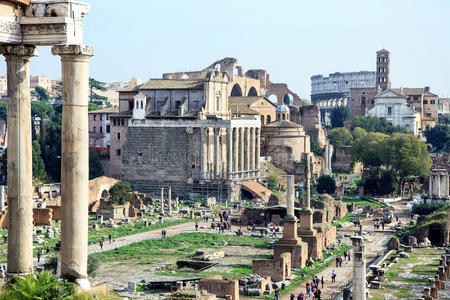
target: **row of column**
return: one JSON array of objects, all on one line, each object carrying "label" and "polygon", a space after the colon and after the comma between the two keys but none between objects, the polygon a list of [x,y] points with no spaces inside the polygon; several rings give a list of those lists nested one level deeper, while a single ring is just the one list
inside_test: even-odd
[{"label": "row of column", "polygon": [[[62,216],[61,231],[61,277],[76,279],[87,278],[88,236],[88,182],[89,168],[88,143],[89,136],[88,131],[89,59],[93,54],[92,48],[78,45],[53,46],[52,53],[61,57],[62,66],[63,100],[61,174],[61,212]],[[31,110],[29,62],[30,58],[37,55],[36,47],[25,45],[0,45],[0,53],[6,57],[8,85],[7,123],[8,129],[8,161],[7,165],[8,195],[8,257],[7,272],[11,274],[26,274],[33,271],[33,240],[32,165]]]},{"label": "row of column", "polygon": [[[236,179],[259,177],[260,161],[260,128],[250,127],[220,128],[209,128],[201,128],[201,179],[217,179],[221,178]],[[226,165],[223,161],[222,149],[226,149]],[[226,141],[222,140],[223,134],[223,130],[226,130]],[[211,135],[214,142],[211,143]]]},{"label": "row of column", "polygon": [[433,173],[432,171],[429,177],[429,194],[430,198],[447,198],[449,195],[449,177],[447,173],[442,172],[442,174],[438,173]]}]

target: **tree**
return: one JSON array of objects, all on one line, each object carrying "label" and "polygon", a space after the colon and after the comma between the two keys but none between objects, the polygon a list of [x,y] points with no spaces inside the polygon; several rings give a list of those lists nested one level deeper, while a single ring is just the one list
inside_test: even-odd
[{"label": "tree", "polygon": [[358,140],[356,139],[361,138],[365,136],[366,134],[367,136],[367,131],[362,128],[359,127],[355,127],[352,131],[352,135],[354,140]]},{"label": "tree", "polygon": [[46,118],[47,117],[51,117],[53,116],[55,112],[52,106],[49,105],[45,103],[36,101],[32,101],[31,104],[31,113],[32,117],[38,116],[39,117],[42,119]]},{"label": "tree", "polygon": [[101,106],[98,105],[94,103],[89,103],[88,106],[88,111],[93,111],[101,109]]},{"label": "tree", "polygon": [[434,152],[439,152],[443,151],[447,152],[450,151],[450,133],[449,126],[447,125],[438,125],[426,131],[425,130],[424,134],[427,140],[427,143],[431,144],[433,153]]},{"label": "tree", "polygon": [[369,132],[379,132],[391,135],[392,134],[397,132],[400,133],[407,133],[405,129],[401,127],[397,126],[390,125],[385,118],[378,118],[374,116],[369,116],[365,117],[355,117],[352,123],[352,130],[357,127],[359,127]]},{"label": "tree", "polygon": [[43,159],[42,160],[41,153],[40,144],[35,139],[32,144],[32,168],[33,178],[34,178],[41,181],[42,180],[46,178],[47,176]]},{"label": "tree", "polygon": [[279,177],[273,174],[271,174],[267,176],[267,181],[268,189],[272,190],[273,192],[278,191],[280,179]]},{"label": "tree", "polygon": [[330,194],[334,194],[336,189],[336,184],[335,180],[332,176],[326,175],[321,175],[318,179],[317,189],[318,193],[322,194],[325,193]]},{"label": "tree", "polygon": [[58,182],[60,181],[61,161],[61,126],[62,116],[63,115],[59,114],[52,117],[52,119],[48,122],[43,122],[41,119],[41,130],[39,136],[39,142],[47,174],[52,180]]},{"label": "tree", "polygon": [[106,91],[107,89],[104,87],[105,83],[97,80],[93,78],[89,78],[90,97],[90,101],[104,101],[108,100],[108,98],[103,96],[98,95],[94,90],[102,91]]},{"label": "tree", "polygon": [[110,197],[110,201],[113,203],[117,204],[122,205],[128,202],[131,198],[131,188],[129,183],[127,182],[117,182],[109,191]]},{"label": "tree", "polygon": [[344,127],[344,121],[345,121],[351,116],[350,111],[347,106],[339,106],[331,110],[330,117],[331,124],[332,128]]},{"label": "tree", "polygon": [[90,150],[89,155],[89,179],[93,179],[104,175],[104,172],[103,165],[96,151],[94,150]]},{"label": "tree", "polygon": [[314,155],[318,157],[323,155],[324,149],[325,148],[321,148],[314,134],[311,134],[310,137],[310,143],[311,153],[312,151]]},{"label": "tree", "polygon": [[390,136],[381,133],[377,133],[371,132],[358,139],[352,144],[351,153],[354,160],[359,161],[363,163],[365,167],[372,168],[377,168],[381,166],[383,162],[382,156],[381,141]]},{"label": "tree", "polygon": [[48,102],[50,100],[50,96],[47,90],[44,88],[40,86],[36,86],[35,89],[36,95],[39,101],[46,102]]},{"label": "tree", "polygon": [[349,131],[345,128],[341,127],[342,128],[336,128],[330,131],[328,135],[330,142],[335,148],[349,145],[352,141],[353,137]]},{"label": "tree", "polygon": [[0,118],[1,120],[5,120],[6,122],[7,118],[7,103],[5,102],[0,102]]},{"label": "tree", "polygon": [[396,133],[389,137],[384,139],[380,142],[381,146],[382,163],[394,175],[399,186],[399,194],[402,195],[403,186],[404,182],[407,177],[427,177],[429,173],[432,163],[432,161],[428,152],[425,144],[416,137],[409,134],[402,134]]},{"label": "tree", "polygon": [[441,124],[450,125],[450,114],[446,113],[447,114],[443,114],[441,117],[441,121],[440,119]]}]

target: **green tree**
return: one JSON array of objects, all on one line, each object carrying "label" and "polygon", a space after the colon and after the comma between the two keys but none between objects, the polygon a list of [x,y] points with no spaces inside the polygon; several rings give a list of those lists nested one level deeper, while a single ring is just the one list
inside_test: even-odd
[{"label": "green tree", "polygon": [[109,191],[110,197],[110,201],[113,203],[117,204],[122,205],[129,201],[131,198],[131,188],[129,183],[127,182],[117,182]]},{"label": "green tree", "polygon": [[104,87],[105,85],[105,83],[97,80],[93,78],[89,78],[90,97],[90,101],[104,101],[108,100],[108,98],[103,96],[98,95],[95,91],[95,90],[100,91],[104,91],[108,90]]},{"label": "green tree", "polygon": [[0,102],[0,118],[1,120],[5,120],[6,122],[7,118],[7,102],[2,102],[4,101]]},{"label": "green tree", "polygon": [[104,175],[104,172],[103,165],[96,151],[92,149],[89,153],[89,179],[93,179]]},{"label": "green tree", "polygon": [[427,143],[431,144],[433,153],[434,152],[440,152],[444,151],[446,152],[450,151],[450,133],[449,126],[447,125],[438,125],[426,131],[425,130],[424,134],[427,140]]},{"label": "green tree", "polygon": [[268,189],[272,190],[273,192],[278,191],[278,190],[280,179],[279,177],[273,174],[271,174],[267,176],[267,181]]},{"label": "green tree", "polygon": [[359,127],[369,132],[379,132],[391,135],[391,134],[396,133],[407,133],[405,129],[401,127],[397,126],[390,125],[385,118],[378,118],[374,116],[368,116],[366,117],[355,117],[352,123],[352,130],[357,127]]},{"label": "green tree", "polygon": [[355,161],[359,161],[363,163],[365,167],[372,168],[377,168],[381,166],[383,162],[382,152],[381,145],[381,141],[389,137],[388,135],[382,133],[376,132],[377,133],[371,132],[358,139],[352,144],[351,153]]},{"label": "green tree", "polygon": [[0,169],[1,167],[1,172],[3,175],[3,179],[1,183],[2,185],[6,185],[7,183],[7,151],[8,149],[6,148],[3,153],[4,154],[0,154],[1,158],[1,162]]},{"label": "green tree", "polygon": [[331,110],[330,117],[331,124],[332,128],[344,127],[344,121],[346,121],[351,116],[350,111],[347,106],[339,106]]},{"label": "green tree", "polygon": [[45,103],[36,101],[32,101],[31,104],[31,113],[32,117],[38,116],[39,117],[42,119],[46,118],[47,117],[51,117],[53,116],[55,112],[52,106],[49,105]]},{"label": "green tree", "polygon": [[39,136],[39,142],[43,159],[45,164],[45,169],[49,177],[54,181],[59,182],[60,180],[61,158],[61,126],[62,116],[63,115],[59,114],[52,117],[51,121],[45,122],[41,121],[41,130]]},{"label": "green tree", "polygon": [[318,157],[323,155],[324,149],[325,148],[321,148],[314,134],[311,134],[310,137],[310,141],[311,153],[312,151],[314,155]]},{"label": "green tree", "polygon": [[399,194],[402,195],[404,181],[408,177],[422,177],[424,178],[428,176],[432,163],[432,161],[428,152],[425,144],[413,135],[396,133],[389,137],[384,139],[380,142],[381,146],[382,163],[394,175],[399,186]]},{"label": "green tree", "polygon": [[93,111],[101,109],[101,106],[98,105],[94,103],[90,102],[88,105],[88,111]]},{"label": "green tree", "polygon": [[352,133],[353,139],[356,140],[359,138],[361,138],[365,136],[366,134],[367,136],[367,131],[364,129],[359,127],[355,127],[354,129],[353,127]]},{"label": "green tree", "polygon": [[353,138],[352,134],[345,128],[343,127],[339,127],[341,128],[336,128],[331,130],[328,135],[330,142],[335,148],[350,145],[351,141],[352,142]]},{"label": "green tree", "polygon": [[35,139],[32,144],[32,150],[33,148],[32,155],[32,166],[33,178],[37,179],[38,180],[44,180],[47,176],[43,159],[42,160],[41,153],[40,144]]},{"label": "green tree", "polygon": [[322,194],[325,193],[330,194],[334,194],[336,190],[336,184],[335,180],[332,176],[326,175],[321,175],[318,179],[317,189],[318,193]]},{"label": "green tree", "polygon": [[441,117],[441,121],[440,119],[441,124],[450,125],[450,114],[446,113],[447,114],[443,114]]},{"label": "green tree", "polygon": [[44,88],[40,86],[36,86],[35,89],[36,95],[39,101],[46,102],[48,102],[50,100],[50,96],[47,90]]}]

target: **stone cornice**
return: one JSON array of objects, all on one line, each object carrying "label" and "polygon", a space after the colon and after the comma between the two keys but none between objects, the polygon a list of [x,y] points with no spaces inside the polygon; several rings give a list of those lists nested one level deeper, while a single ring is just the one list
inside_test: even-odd
[{"label": "stone cornice", "polygon": [[52,47],[52,54],[54,55],[67,56],[89,56],[89,57],[94,55],[94,51],[92,47],[91,46],[77,45],[58,45]]}]

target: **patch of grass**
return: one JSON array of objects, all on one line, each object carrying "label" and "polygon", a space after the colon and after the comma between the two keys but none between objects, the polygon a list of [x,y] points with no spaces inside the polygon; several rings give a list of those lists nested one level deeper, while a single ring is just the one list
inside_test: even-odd
[{"label": "patch of grass", "polygon": [[414,295],[410,293],[409,293],[407,289],[402,289],[399,291],[394,293],[394,296],[402,298],[406,298],[415,297],[415,295]]},{"label": "patch of grass", "polygon": [[344,198],[342,201],[346,203],[356,203],[356,204],[360,209],[360,207],[364,207],[369,205],[373,207],[384,207],[387,205],[385,204],[371,199],[367,197],[361,196],[361,197],[354,199],[356,198]]}]

